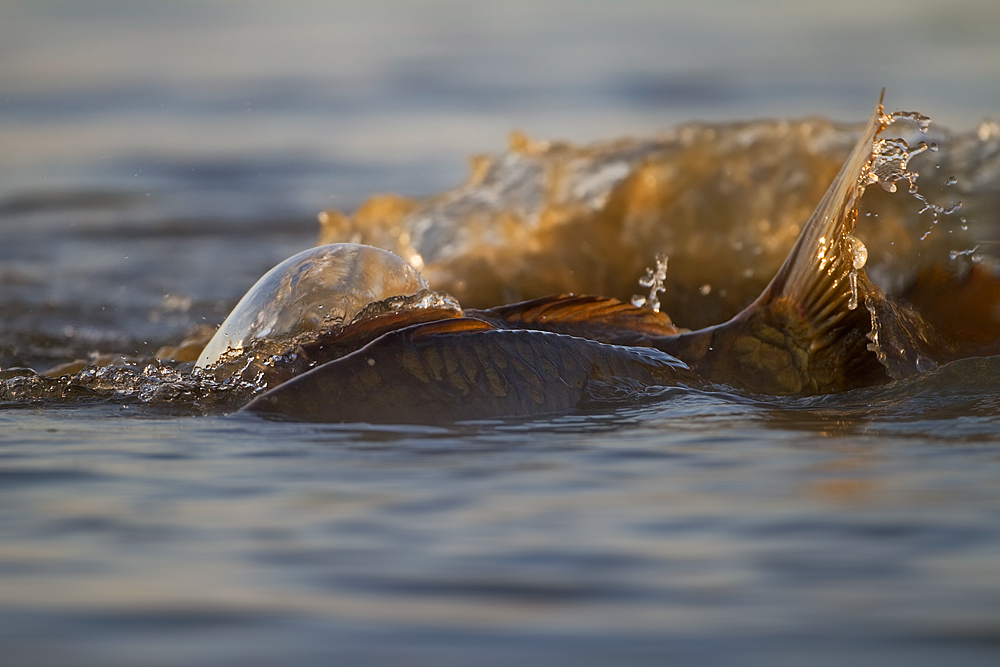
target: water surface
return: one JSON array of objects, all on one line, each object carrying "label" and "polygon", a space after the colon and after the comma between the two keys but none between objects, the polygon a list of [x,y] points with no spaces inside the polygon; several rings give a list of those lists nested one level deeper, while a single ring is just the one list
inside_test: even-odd
[{"label": "water surface", "polygon": [[[292,424],[148,405],[134,394],[0,402],[0,645],[13,664],[89,665],[270,664],[664,664],[994,664],[1000,651],[1000,396],[995,359],[961,361],[901,383],[829,397],[780,400],[677,389],[639,406],[537,420],[436,428]],[[6,2],[0,15],[0,367],[44,368],[98,351],[146,355],[202,326],[216,326],[257,276],[317,240],[316,212],[333,206],[349,211],[375,192],[426,195],[458,184],[471,153],[503,151],[510,130],[585,143],[625,135],[648,136],[684,123],[812,116],[863,122],[883,85],[892,108],[917,108],[954,133],[972,133],[1000,109],[998,10],[994,2],[854,2],[804,9],[797,3],[707,3],[695,7],[649,2],[347,2],[330,4],[209,1],[164,4],[89,0],[82,2]],[[996,183],[984,167],[966,183]]]}]

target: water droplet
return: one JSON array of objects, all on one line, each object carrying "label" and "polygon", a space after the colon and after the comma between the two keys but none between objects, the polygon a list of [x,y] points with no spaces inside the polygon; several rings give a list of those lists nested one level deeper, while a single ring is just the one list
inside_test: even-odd
[{"label": "water droplet", "polygon": [[913,147],[909,146],[903,138],[887,138],[876,141],[874,155],[863,182],[867,184],[879,183],[887,192],[896,192],[896,182],[902,180],[908,181],[911,193],[915,191],[918,173],[907,170],[909,161],[912,157],[921,153],[928,149],[928,145],[923,141]]},{"label": "water droplet", "polygon": [[959,256],[964,256],[969,257],[974,263],[976,260],[976,254],[979,248],[979,244],[974,247],[969,249],[958,251],[954,250],[950,251],[949,255],[952,260],[956,260]]},{"label": "water droplet", "polygon": [[886,122],[891,123],[900,118],[909,120],[916,123],[920,132],[923,133],[927,133],[931,122],[929,117],[918,112],[899,111],[891,113]]},{"label": "water droplet", "polygon": [[855,270],[859,270],[865,267],[868,257],[868,252],[867,248],[861,240],[849,234],[846,238],[850,244],[852,255],[852,265]]},{"label": "water droplet", "polygon": [[708,296],[711,292],[712,288],[710,284],[703,284],[699,289],[699,291],[702,296]]},{"label": "water droplet", "polygon": [[[658,298],[658,294],[665,291],[664,283],[666,275],[668,258],[665,255],[659,254],[655,258],[655,270],[647,267],[645,276],[639,279],[639,285],[643,287],[649,287],[650,291],[649,296],[645,298],[641,297],[633,297],[632,303],[638,307],[645,305],[655,312],[659,312],[660,306],[660,302]],[[643,303],[636,303],[636,298],[641,298]]]},{"label": "water droplet", "polygon": [[850,292],[847,306],[848,310],[855,310],[858,305],[857,276],[856,271],[852,271],[848,274],[850,286]]},{"label": "water droplet", "polygon": [[949,185],[948,186],[956,184],[958,180],[955,176],[951,176],[946,180],[945,185]]}]

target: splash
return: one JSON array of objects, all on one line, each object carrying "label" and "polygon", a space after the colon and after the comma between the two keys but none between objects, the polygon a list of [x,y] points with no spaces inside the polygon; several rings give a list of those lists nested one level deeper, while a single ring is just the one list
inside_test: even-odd
[{"label": "splash", "polygon": [[647,307],[655,312],[659,312],[661,304],[657,295],[665,291],[664,283],[666,276],[668,257],[662,254],[658,254],[655,258],[655,270],[647,267],[645,276],[638,281],[641,287],[648,287],[650,290],[648,298],[640,295],[634,295],[631,300],[632,304],[637,307]]},{"label": "splash", "polygon": [[[426,282],[456,295],[466,306],[484,307],[557,292],[606,294],[626,301],[636,291],[631,303],[664,312],[693,330],[726,320],[761,292],[800,232],[803,216],[822,194],[820,188],[857,138],[857,128],[815,119],[807,121],[765,121],[720,125],[693,123],[652,139],[618,140],[581,148],[555,142],[512,145],[510,153],[480,162],[468,184],[419,202],[382,199],[382,208],[362,207],[346,229],[337,231],[333,214],[325,217],[324,231],[397,249],[398,254],[426,259]],[[973,264],[991,259],[992,247],[976,227],[986,224],[1000,168],[1000,125],[988,121],[967,136],[951,137],[941,151],[942,183],[960,186],[970,224],[956,215],[963,231],[971,230],[968,243],[956,246],[943,234],[930,235],[919,253],[912,248],[928,217],[951,215],[963,205],[938,206],[917,192],[916,156],[936,150],[932,142],[875,137],[867,145],[858,171],[852,171],[845,215],[856,224],[856,204],[865,186],[877,183],[887,192],[905,191],[922,203],[918,208],[905,196],[879,197],[877,232],[863,243],[845,231],[819,240],[817,264],[829,271],[833,254],[846,258],[837,272],[835,290],[843,296],[838,308],[854,310],[866,300],[864,268],[891,294],[898,294],[921,264],[949,257]],[[175,395],[178,401],[197,400],[213,385],[224,391],[256,391],[261,374],[300,363],[293,348],[310,337],[358,318],[356,307],[334,308],[314,291],[303,302],[294,297],[303,286],[334,283],[304,275],[275,287],[300,309],[284,322],[275,317],[294,312],[265,297],[243,328],[233,328],[219,360],[243,388],[229,390],[221,375],[194,377],[191,386],[177,380],[182,367],[149,366],[150,359],[105,371],[92,360],[61,371],[69,380],[37,376],[10,368],[0,372],[1,395],[45,399],[44,386],[52,388],[50,396],[87,397],[156,405],[162,396]],[[927,131],[931,119],[916,112],[885,113],[881,108],[874,120],[884,129],[897,121]],[[12,364],[52,363],[49,359],[80,358],[91,349],[80,343],[61,355],[13,357]],[[665,291],[666,259],[657,259],[635,290],[635,278],[641,275],[651,247],[670,251],[671,287]],[[287,350],[260,346],[260,337],[281,337],[308,328]],[[166,298],[149,318],[191,309],[191,302]],[[872,330],[876,346],[898,339],[886,314],[889,330],[878,338],[879,323]],[[423,255],[405,254],[411,243]],[[121,381],[121,394],[114,394],[114,381]]]},{"label": "splash", "polygon": [[919,112],[911,111],[895,111],[887,116],[885,115],[882,116],[883,125],[886,126],[894,122],[899,119],[905,119],[914,122],[918,127],[921,133],[926,134],[932,121],[931,118]]},{"label": "splash", "polygon": [[916,182],[919,173],[907,169],[910,159],[928,150],[930,145],[923,141],[912,147],[902,138],[884,138],[876,141],[873,153],[873,159],[867,171],[865,185],[879,183],[887,192],[897,192],[896,182],[904,180],[908,182],[908,189],[911,194],[918,192]]},{"label": "splash", "polygon": [[980,261],[981,257],[978,253],[981,245],[978,244],[972,248],[959,251],[955,250],[950,251],[949,256],[951,260],[956,260],[960,257],[967,257],[974,263]]},{"label": "splash", "polygon": [[[932,215],[931,227],[926,230],[920,237],[921,242],[929,236],[939,220],[939,216],[949,216],[955,213],[962,208],[963,202],[960,201],[950,207],[946,207],[932,203],[917,192],[912,192],[913,196],[925,205],[917,212],[920,214],[930,211]],[[963,231],[967,230],[967,225],[963,218],[961,221],[961,228]]]},{"label": "splash", "polygon": [[[932,216],[931,226],[919,238],[923,241],[928,237],[939,221],[939,216],[951,216],[964,206],[961,201],[946,207],[930,201],[918,191],[917,180],[919,173],[909,169],[909,163],[912,158],[925,152],[938,152],[938,145],[934,142],[921,141],[911,147],[902,137],[880,139],[875,143],[872,162],[864,178],[864,185],[878,183],[887,191],[893,193],[897,191],[897,182],[906,180],[908,193],[922,205],[917,215],[930,212]],[[882,117],[883,128],[900,119],[910,120],[916,123],[920,132],[926,134],[931,122],[929,117],[918,112],[898,111]],[[959,180],[952,175],[946,181],[946,185],[955,185]]]},{"label": "splash", "polygon": [[[932,335],[921,318],[904,304],[896,304],[888,300],[877,290],[868,285],[865,289],[865,305],[870,314],[869,348],[892,378],[900,378],[933,369],[937,365],[926,352],[933,346]],[[937,223],[939,215],[950,215],[961,208],[961,202],[947,208],[931,202],[918,191],[917,180],[920,174],[908,166],[914,157],[928,151],[937,152],[937,144],[921,141],[911,146],[904,138],[878,138],[877,132],[869,161],[861,171],[855,203],[861,198],[866,186],[878,183],[886,192],[895,193],[899,182],[907,182],[907,192],[923,205],[918,214],[930,211],[933,215],[932,228]],[[848,275],[850,292],[847,307],[853,310],[858,306],[859,279],[857,273],[867,264],[868,252],[864,245],[850,234],[854,226],[849,224],[846,239],[852,262]],[[899,119],[915,122],[921,133],[927,134],[931,119],[922,113],[898,111],[888,115],[881,113],[879,133]],[[857,219],[856,205],[852,214],[854,223]],[[948,185],[958,182],[953,178],[948,178]],[[920,239],[926,239],[931,230],[927,230]]]},{"label": "splash", "polygon": [[852,260],[852,268],[848,274],[850,294],[847,306],[848,310],[853,310],[857,308],[858,304],[858,271],[864,268],[867,262],[868,256],[868,252],[867,248],[861,240],[848,233],[846,239],[849,243]]},{"label": "splash", "polygon": [[191,365],[149,360],[126,360],[117,364],[102,365],[97,361],[72,374],[52,378],[26,369],[8,370],[0,383],[0,402],[46,404],[85,403],[102,403],[126,409],[133,407],[172,412],[179,411],[205,414],[236,409],[266,388],[260,380],[248,380],[239,373],[224,377],[187,368]]}]

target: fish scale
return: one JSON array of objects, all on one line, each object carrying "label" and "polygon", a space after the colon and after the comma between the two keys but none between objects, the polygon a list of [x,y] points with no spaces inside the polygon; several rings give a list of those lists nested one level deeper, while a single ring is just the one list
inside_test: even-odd
[{"label": "fish scale", "polygon": [[[559,334],[518,330],[494,330],[475,333],[420,334],[420,325],[384,336],[353,353],[304,373],[252,401],[246,409],[267,416],[296,420],[420,423],[511,417],[569,411],[590,398],[589,385],[594,381],[626,387],[699,382],[685,364],[659,351],[610,345]],[[454,371],[448,373],[444,358],[454,359]]]}]

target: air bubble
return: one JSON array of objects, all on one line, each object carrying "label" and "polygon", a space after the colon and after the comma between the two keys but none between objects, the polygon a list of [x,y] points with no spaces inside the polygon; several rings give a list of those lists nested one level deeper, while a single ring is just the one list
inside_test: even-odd
[{"label": "air bubble", "polygon": [[254,340],[273,340],[321,330],[331,323],[338,324],[348,321],[370,303],[398,295],[413,294],[427,288],[427,284],[416,270],[396,255],[373,247],[350,244],[331,244],[306,250],[284,261],[267,273],[251,288],[225,320],[203,351],[196,364],[200,368],[208,368],[231,354],[238,356]]}]

